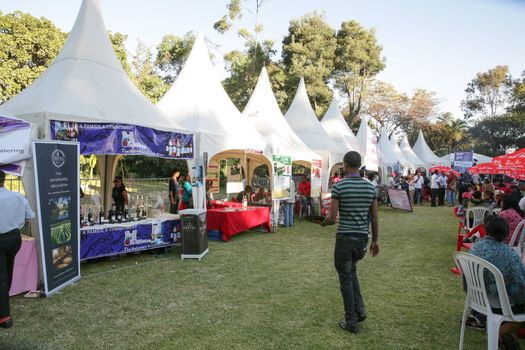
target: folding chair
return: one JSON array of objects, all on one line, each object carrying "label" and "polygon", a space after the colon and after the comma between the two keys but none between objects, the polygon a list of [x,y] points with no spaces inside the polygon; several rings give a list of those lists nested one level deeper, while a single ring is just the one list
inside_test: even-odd
[{"label": "folding chair", "polygon": [[[525,314],[516,314],[512,311],[508,297],[503,276],[499,270],[492,264],[485,260],[471,254],[460,252],[455,252],[454,259],[457,265],[464,277],[467,285],[467,295],[463,315],[461,328],[459,350],[463,349],[465,327],[470,308],[487,316],[487,328],[488,350],[498,350],[499,330],[502,322],[525,322]],[[498,295],[498,299],[489,298],[485,283],[484,272],[489,271],[494,277],[496,283]],[[497,314],[493,313],[490,301],[492,300],[495,307],[501,308],[503,314]]]}]

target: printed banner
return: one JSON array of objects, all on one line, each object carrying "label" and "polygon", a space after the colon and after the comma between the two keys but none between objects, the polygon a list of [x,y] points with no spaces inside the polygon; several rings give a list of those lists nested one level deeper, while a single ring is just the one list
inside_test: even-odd
[{"label": "printed banner", "polygon": [[390,188],[387,189],[391,205],[392,208],[397,209],[403,210],[411,212],[413,211],[412,206],[407,194],[406,190],[402,190]]},{"label": "printed banner", "polygon": [[151,221],[149,220],[144,222],[128,223],[113,225],[106,225],[82,228],[80,236],[80,260],[86,260],[100,257],[104,257],[127,253],[171,246],[180,243],[180,220],[157,220]]},{"label": "printed banner", "polygon": [[325,217],[329,215],[331,204],[331,192],[322,192],[320,195],[320,203],[321,211],[320,209],[321,215],[321,216]]},{"label": "printed banner", "polygon": [[193,135],[180,133],[163,131],[151,128],[126,124],[112,123],[82,123],[50,120],[51,138],[55,140],[76,141],[80,142],[80,154],[115,154],[138,155],[152,156],[165,158],[190,159],[194,157],[194,152]]},{"label": "printed banner", "polygon": [[322,160],[312,160],[311,173],[311,195],[313,198],[317,198],[321,192],[322,190],[322,182],[321,178],[322,164]]},{"label": "printed banner", "polygon": [[219,162],[215,160],[211,160],[208,165],[207,170],[207,181],[209,181],[210,185],[209,193],[219,193],[220,189],[220,167]]},{"label": "printed banner", "polygon": [[471,151],[467,151],[465,152],[455,152],[454,155],[454,164],[453,169],[459,172],[459,173],[463,173],[473,166],[473,152]]},{"label": "printed banner", "polygon": [[273,155],[272,159],[273,171],[273,182],[272,199],[286,199],[290,198],[290,192],[292,169],[292,165],[291,156]]},{"label": "printed banner", "polygon": [[0,116],[0,169],[7,173],[18,176],[22,176],[25,165],[25,160],[31,157],[30,148],[31,150],[31,124],[23,120]]},{"label": "printed banner", "polygon": [[79,202],[79,143],[48,141],[34,141],[33,149],[40,236],[41,255],[45,286],[45,294],[48,296],[80,279],[79,240],[79,217],[80,213]]}]

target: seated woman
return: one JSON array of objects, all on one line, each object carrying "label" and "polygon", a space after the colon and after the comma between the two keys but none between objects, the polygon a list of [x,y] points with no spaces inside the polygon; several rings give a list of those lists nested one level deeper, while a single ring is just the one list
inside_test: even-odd
[{"label": "seated woman", "polygon": [[[515,251],[506,245],[503,241],[508,234],[509,230],[507,222],[501,217],[494,216],[487,219],[485,226],[487,236],[474,244],[471,249],[470,253],[490,262],[502,273],[511,306],[514,313],[521,313],[525,311],[525,267],[521,262],[519,257]],[[500,341],[505,347],[505,349],[517,349],[516,333],[520,323],[506,322],[501,325],[500,330]],[[472,328],[483,329],[486,321],[486,316],[473,310],[471,311],[472,316],[467,320],[467,326]],[[490,300],[498,300],[496,284],[493,276],[488,274],[485,279]],[[499,305],[494,305],[491,310],[495,313],[501,313],[501,309],[498,309]]]},{"label": "seated woman", "polygon": [[253,197],[253,201],[256,202],[260,201],[265,199],[265,192],[263,187],[259,187],[258,191],[257,191]]},{"label": "seated woman", "polygon": [[485,203],[482,198],[482,193],[479,191],[475,191],[473,192],[472,192],[468,206],[468,208],[471,208],[477,206],[485,206]]},{"label": "seated woman", "polygon": [[483,191],[482,198],[488,208],[491,209],[495,207],[495,201],[494,192],[491,190],[490,190],[487,189]]},{"label": "seated woman", "polygon": [[251,202],[252,193],[252,189],[250,185],[246,185],[244,191],[239,192],[236,198],[237,200],[237,202],[242,203],[243,201],[243,197],[246,196],[247,201],[250,202]]},{"label": "seated woman", "polygon": [[503,196],[502,203],[502,210],[499,216],[504,219],[505,219],[509,227],[509,232],[507,236],[504,240],[505,245],[509,243],[515,230],[517,226],[521,221],[525,219],[525,215],[521,209],[520,209],[515,197],[508,194]]}]

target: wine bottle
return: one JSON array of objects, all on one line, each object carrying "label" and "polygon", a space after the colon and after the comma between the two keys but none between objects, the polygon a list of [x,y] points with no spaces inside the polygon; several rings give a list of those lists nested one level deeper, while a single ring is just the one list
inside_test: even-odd
[{"label": "wine bottle", "polygon": [[92,208],[88,208],[88,212],[87,221],[88,225],[91,225],[93,222],[93,215]]},{"label": "wine bottle", "polygon": [[102,205],[100,208],[99,217],[99,224],[102,224],[104,219],[104,213]]}]

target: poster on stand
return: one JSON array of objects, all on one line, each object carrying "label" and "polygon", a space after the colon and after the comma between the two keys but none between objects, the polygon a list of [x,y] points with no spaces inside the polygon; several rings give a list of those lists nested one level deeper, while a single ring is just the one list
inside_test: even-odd
[{"label": "poster on stand", "polygon": [[215,160],[211,160],[208,164],[207,169],[207,174],[206,178],[210,183],[210,187],[209,192],[212,193],[219,193],[220,189],[220,166],[219,162]]},{"label": "poster on stand", "polygon": [[406,190],[402,190],[390,188],[387,189],[387,190],[391,205],[392,208],[406,211],[411,212],[413,211],[411,203],[408,197],[407,191]]},{"label": "poster on stand", "polygon": [[322,182],[321,177],[322,165],[322,160],[312,160],[311,173],[311,197],[316,198],[319,196],[322,190]]},{"label": "poster on stand", "polygon": [[272,156],[273,176],[273,182],[272,199],[286,199],[290,197],[290,192],[292,169],[292,165],[291,156],[275,155]]},{"label": "poster on stand", "polygon": [[80,213],[79,200],[79,144],[70,142],[44,141],[33,141],[33,152],[39,225],[41,256],[46,296],[49,296],[80,279],[79,238],[79,217]]},{"label": "poster on stand", "polygon": [[80,145],[80,154],[87,154],[116,155],[118,154],[150,156],[179,159],[192,159],[194,155],[193,135],[159,130],[151,128],[133,125],[117,123],[88,123],[50,120],[51,139],[62,141],[78,141]]}]

